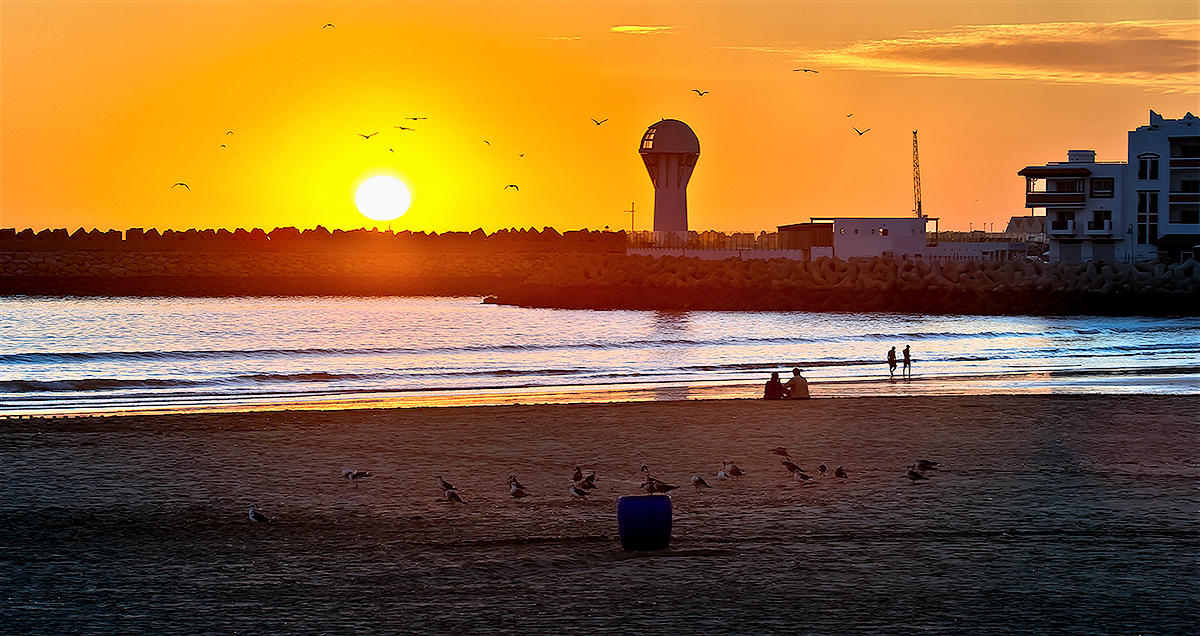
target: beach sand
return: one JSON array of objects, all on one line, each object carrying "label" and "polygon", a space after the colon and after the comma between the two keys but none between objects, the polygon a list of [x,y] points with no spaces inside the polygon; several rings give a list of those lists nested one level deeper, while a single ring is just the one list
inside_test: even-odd
[{"label": "beach sand", "polygon": [[[1193,396],[1046,396],[826,399],[773,403],[751,400],[175,415],[0,421],[1,627],[4,632],[396,631],[441,632],[506,631],[733,632],[858,630],[955,632],[972,630],[1184,633],[1194,629],[1199,609],[1200,430]],[[615,499],[638,491],[642,461],[676,490],[673,548],[663,553],[623,553],[616,539]],[[845,465],[849,480],[825,477],[805,486],[791,479],[768,449],[782,445],[803,468]],[[576,501],[567,490],[576,464],[599,475],[592,501]],[[928,483],[910,484],[903,467],[918,457],[942,462]],[[729,482],[713,477],[724,459],[734,459],[749,475]],[[532,496],[519,502],[508,497],[504,477],[516,472]],[[466,505],[441,500],[436,474],[457,485]],[[356,485],[340,478],[342,468],[368,469],[377,476]],[[251,503],[278,519],[274,525],[250,523],[245,512]],[[687,483],[696,472],[716,487],[698,494]]]}]

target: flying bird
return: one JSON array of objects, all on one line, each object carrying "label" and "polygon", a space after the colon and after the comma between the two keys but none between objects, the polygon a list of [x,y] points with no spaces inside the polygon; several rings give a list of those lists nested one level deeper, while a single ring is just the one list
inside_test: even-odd
[{"label": "flying bird", "polygon": [[261,512],[256,510],[254,505],[250,505],[248,513],[249,519],[253,522],[267,523],[269,524],[275,522],[275,520]]},{"label": "flying bird", "polygon": [[172,189],[177,186],[181,186],[189,190],[190,190],[190,187],[185,183],[181,182],[177,182],[172,185],[170,189]]},{"label": "flying bird", "polygon": [[870,129],[868,128],[864,130],[859,130],[855,127],[853,127],[853,130],[860,136],[861,136],[867,133]]},{"label": "flying bird", "polygon": [[591,118],[592,121],[598,126],[608,121],[608,117],[602,120],[596,120],[595,118]]},{"label": "flying bird", "polygon": [[227,147],[226,144],[220,144],[219,148],[225,148]]},{"label": "flying bird", "polygon": [[515,184],[509,184],[504,187],[504,189],[512,188],[518,191],[519,191],[519,187]]},{"label": "flying bird", "polygon": [[692,91],[697,93],[701,97],[710,92],[706,90],[704,91],[697,89],[692,89]]},{"label": "flying bird", "polygon": [[793,69],[793,72],[816,73],[820,73],[817,70],[809,68],[801,68],[799,69]]},{"label": "flying bird", "polygon": [[393,152],[394,154],[394,149],[390,148],[388,148],[389,152]]},{"label": "flying bird", "polygon": [[426,120],[429,118],[427,117],[408,117],[404,118],[413,121]]},{"label": "flying bird", "polygon": [[337,27],[333,24],[331,23],[327,23],[322,26],[322,29],[327,28],[335,28]]},{"label": "flying bird", "polygon": [[369,140],[369,138],[373,136],[379,134],[377,130],[376,132],[368,134],[355,133],[357,135],[364,138],[365,140]]},{"label": "flying bird", "polygon": [[489,146],[491,145],[490,141],[489,141],[485,139],[484,138],[483,142]]},{"label": "flying bird", "polygon": [[713,488],[703,478],[698,475],[694,474],[691,478],[691,482],[698,492],[703,488]]},{"label": "flying bird", "polygon": [[392,126],[395,128],[405,131],[415,131],[415,129],[410,127],[400,126]]},{"label": "flying bird", "polygon": [[849,118],[853,116],[853,113],[849,113],[851,114],[847,114],[846,117]]},{"label": "flying bird", "polygon": [[230,130],[225,133],[227,135],[232,135],[235,133],[231,130]]},{"label": "flying bird", "polygon": [[518,153],[517,155],[519,158],[523,158],[525,155],[525,153]]}]

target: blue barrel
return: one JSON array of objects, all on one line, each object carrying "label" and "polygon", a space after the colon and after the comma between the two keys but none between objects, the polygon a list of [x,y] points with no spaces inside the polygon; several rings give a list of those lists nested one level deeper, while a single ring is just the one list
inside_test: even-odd
[{"label": "blue barrel", "polygon": [[672,525],[672,500],[666,495],[648,495],[624,496],[618,499],[617,508],[618,526],[622,547],[626,550],[659,550],[667,548],[670,542]]}]

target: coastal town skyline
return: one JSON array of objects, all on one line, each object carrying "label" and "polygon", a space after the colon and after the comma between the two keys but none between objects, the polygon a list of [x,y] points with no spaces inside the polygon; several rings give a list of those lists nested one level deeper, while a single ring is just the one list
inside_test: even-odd
[{"label": "coastal town skyline", "polygon": [[977,228],[1025,213],[1021,167],[1065,159],[1065,148],[1092,148],[1100,161],[1123,161],[1127,132],[1144,121],[1150,108],[1173,118],[1195,109],[1199,11],[1193,3],[1022,4],[904,4],[875,2],[842,6],[824,3],[705,4],[507,3],[289,5],[244,3],[212,5],[6,3],[4,7],[3,190],[0,226],[23,228],[385,227],[355,209],[355,186],[372,176],[391,175],[409,185],[413,206],[392,229],[436,232],[514,227],[649,229],[654,194],[636,150],[641,134],[660,117],[680,119],[696,129],[703,151],[688,190],[690,228],[751,232],[828,215],[897,217],[912,211],[911,130],[920,128],[924,210],[946,229]]}]

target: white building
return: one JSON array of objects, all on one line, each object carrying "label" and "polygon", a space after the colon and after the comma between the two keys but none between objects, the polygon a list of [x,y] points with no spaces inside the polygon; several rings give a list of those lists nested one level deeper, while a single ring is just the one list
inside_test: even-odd
[{"label": "white building", "polygon": [[937,219],[924,216],[915,217],[883,218],[857,217],[812,218],[813,222],[832,222],[832,235],[833,257],[844,260],[851,258],[869,258],[881,256],[891,256],[902,260],[922,258],[928,247],[926,228],[929,221],[936,225]]},{"label": "white building", "polygon": [[1026,208],[1045,208],[1050,261],[1071,262],[1097,260],[1129,262],[1162,258],[1178,261],[1200,255],[1200,119],[1188,112],[1182,119],[1165,119],[1151,110],[1149,124],[1129,132],[1127,162],[1097,162],[1093,150],[1069,150],[1067,161],[1027,167],[1017,173],[1026,178]]}]

